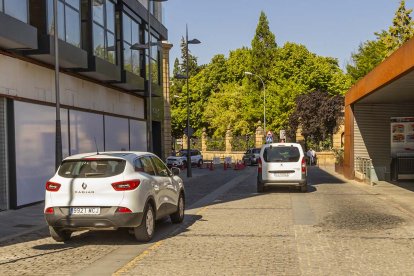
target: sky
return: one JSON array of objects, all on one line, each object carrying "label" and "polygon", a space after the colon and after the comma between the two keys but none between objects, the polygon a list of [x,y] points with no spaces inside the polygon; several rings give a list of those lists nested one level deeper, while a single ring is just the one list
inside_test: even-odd
[{"label": "sky", "polygon": [[[189,39],[198,38],[203,43],[196,45],[190,45],[190,52],[198,58],[198,64],[208,64],[215,54],[224,54],[227,58],[230,51],[246,46],[250,48],[258,22],[261,11],[264,11],[268,19],[270,29],[275,35],[278,46],[283,46],[287,41],[305,45],[310,51],[318,55],[333,57],[338,59],[340,67],[345,71],[345,66],[350,59],[351,53],[356,51],[360,43],[375,38],[374,33],[386,29],[392,25],[392,20],[399,4],[399,0],[203,0],[170,0],[164,3],[164,23],[168,30],[168,41],[174,45],[170,53],[171,67],[176,57],[181,57],[180,48],[181,37],[185,36],[186,24],[188,25]],[[405,0],[407,9],[414,8],[414,0]]]}]

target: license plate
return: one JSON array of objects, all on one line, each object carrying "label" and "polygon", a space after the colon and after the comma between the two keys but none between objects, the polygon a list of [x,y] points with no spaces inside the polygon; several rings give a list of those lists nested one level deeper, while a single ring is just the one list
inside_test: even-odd
[{"label": "license plate", "polygon": [[288,177],[289,175],[289,173],[275,173],[275,176],[278,177]]},{"label": "license plate", "polygon": [[100,207],[72,207],[74,208],[70,208],[70,214],[77,215],[99,215],[100,213]]}]

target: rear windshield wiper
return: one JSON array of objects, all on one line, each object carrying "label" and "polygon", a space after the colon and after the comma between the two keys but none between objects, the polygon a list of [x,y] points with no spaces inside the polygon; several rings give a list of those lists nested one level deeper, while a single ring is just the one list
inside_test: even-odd
[{"label": "rear windshield wiper", "polygon": [[85,177],[92,176],[104,175],[106,173],[91,172],[93,173],[85,173]]}]

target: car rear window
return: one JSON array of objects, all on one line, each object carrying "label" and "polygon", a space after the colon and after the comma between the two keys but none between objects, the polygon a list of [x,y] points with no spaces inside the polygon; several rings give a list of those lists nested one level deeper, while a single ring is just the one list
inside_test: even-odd
[{"label": "car rear window", "polygon": [[58,171],[58,175],[67,178],[98,178],[109,177],[117,175],[123,172],[125,168],[126,162],[125,160],[115,159],[106,159],[88,160],[83,159],[79,160],[67,160],[63,162]]},{"label": "car rear window", "polygon": [[259,154],[261,149],[253,149],[253,153],[258,154]]},{"label": "car rear window", "polygon": [[298,162],[300,157],[300,153],[298,148],[293,146],[279,146],[275,147],[268,147],[264,149],[263,157],[266,162]]}]

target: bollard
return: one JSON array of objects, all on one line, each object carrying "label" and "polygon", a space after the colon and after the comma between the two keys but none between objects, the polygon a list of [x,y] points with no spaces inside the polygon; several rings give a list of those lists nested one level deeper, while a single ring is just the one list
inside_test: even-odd
[{"label": "bollard", "polygon": [[210,162],[210,171],[213,171],[214,169],[214,167],[213,162]]}]

